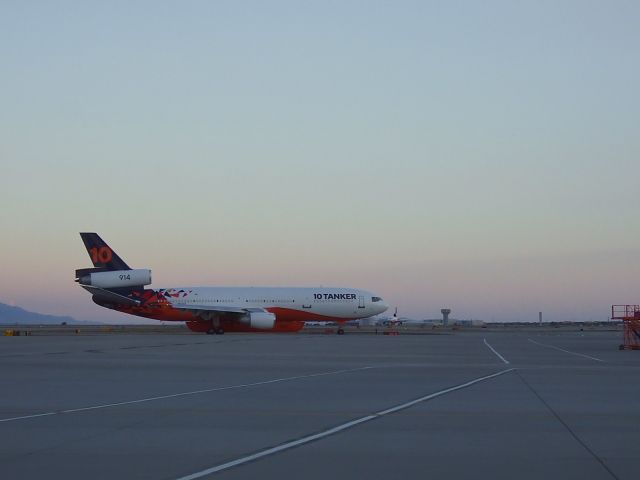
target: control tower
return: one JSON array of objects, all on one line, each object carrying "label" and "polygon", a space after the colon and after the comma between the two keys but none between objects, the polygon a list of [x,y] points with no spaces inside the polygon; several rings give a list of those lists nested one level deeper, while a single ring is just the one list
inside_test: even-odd
[{"label": "control tower", "polygon": [[448,324],[449,316],[451,312],[451,309],[445,308],[440,310],[443,316],[442,322],[443,326],[447,326]]}]

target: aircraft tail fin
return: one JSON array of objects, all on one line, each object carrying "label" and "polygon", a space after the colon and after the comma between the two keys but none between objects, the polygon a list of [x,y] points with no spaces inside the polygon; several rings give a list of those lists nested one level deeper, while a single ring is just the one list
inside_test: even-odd
[{"label": "aircraft tail fin", "polygon": [[97,233],[93,233],[81,232],[80,235],[84,243],[88,253],[93,263],[94,267],[101,269],[102,271],[106,270],[110,271],[117,270],[132,270],[107,244]]}]

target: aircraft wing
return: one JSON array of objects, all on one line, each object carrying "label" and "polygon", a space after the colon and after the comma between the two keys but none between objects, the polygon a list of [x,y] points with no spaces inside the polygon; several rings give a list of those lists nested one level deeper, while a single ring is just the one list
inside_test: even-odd
[{"label": "aircraft wing", "polygon": [[191,304],[186,304],[172,303],[172,307],[179,310],[198,311],[203,311],[215,313],[227,313],[246,314],[250,310],[242,308],[219,305]]},{"label": "aircraft wing", "polygon": [[85,289],[93,295],[101,300],[112,303],[123,305],[135,306],[139,306],[142,302],[128,297],[111,291],[100,288],[87,285],[80,285]]},{"label": "aircraft wing", "polygon": [[251,327],[261,329],[269,329],[273,327],[276,318],[275,315],[262,308],[252,308],[254,307],[243,308],[220,305],[192,304],[172,304],[176,309],[191,313],[196,316],[202,321],[210,321],[225,315],[229,320],[238,321],[245,323]]}]

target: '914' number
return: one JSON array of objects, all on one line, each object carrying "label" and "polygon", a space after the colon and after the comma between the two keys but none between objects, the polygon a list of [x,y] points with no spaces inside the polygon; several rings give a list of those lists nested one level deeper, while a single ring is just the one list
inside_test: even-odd
[{"label": "'914' number", "polygon": [[130,280],[130,274],[120,274],[119,277],[120,280]]}]

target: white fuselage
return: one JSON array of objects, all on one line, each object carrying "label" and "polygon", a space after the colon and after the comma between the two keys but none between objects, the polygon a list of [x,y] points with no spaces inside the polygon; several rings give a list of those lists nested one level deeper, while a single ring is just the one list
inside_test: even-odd
[{"label": "white fuselage", "polygon": [[336,288],[262,287],[182,287],[160,290],[169,302],[176,305],[199,305],[246,308],[258,308],[268,310],[285,310],[304,320],[313,320],[324,316],[328,321],[332,318],[341,319],[357,319],[369,317],[386,311],[388,306],[383,299],[368,291],[348,288]]}]

